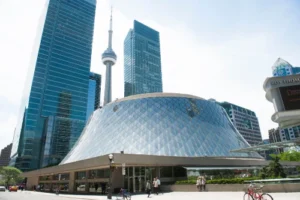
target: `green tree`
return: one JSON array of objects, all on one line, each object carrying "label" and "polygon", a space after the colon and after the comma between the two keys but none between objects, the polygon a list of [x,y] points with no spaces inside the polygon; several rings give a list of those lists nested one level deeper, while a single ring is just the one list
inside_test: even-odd
[{"label": "green tree", "polygon": [[4,176],[3,177],[3,179],[7,187],[10,184],[14,184],[22,180],[21,173],[22,173],[19,169],[12,167],[6,166],[8,167],[2,167],[0,170],[0,175]]},{"label": "green tree", "polygon": [[259,177],[262,179],[266,179],[265,178],[269,177],[269,171],[268,166],[264,166],[266,167],[263,167],[260,171]]},{"label": "green tree", "polygon": [[285,178],[286,176],[285,172],[284,171],[282,166],[279,161],[280,161],[280,158],[279,157],[275,157],[269,164],[269,176],[274,177],[280,177]]},{"label": "green tree", "polygon": [[292,151],[287,151],[280,154],[279,155],[280,160],[285,161],[300,161],[300,152],[294,151],[294,150]]}]

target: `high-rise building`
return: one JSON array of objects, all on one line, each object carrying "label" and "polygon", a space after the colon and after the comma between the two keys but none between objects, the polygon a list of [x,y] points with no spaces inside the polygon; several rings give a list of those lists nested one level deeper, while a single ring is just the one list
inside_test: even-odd
[{"label": "high-rise building", "polygon": [[278,128],[274,129],[275,128],[271,129],[268,131],[269,135],[269,142],[272,143],[280,142],[282,141],[280,136],[280,132]]},{"label": "high-rise building", "polygon": [[239,132],[245,139],[250,145],[256,145],[262,142],[262,137],[259,124],[258,119],[256,116],[255,112],[254,112],[250,110],[236,105],[228,102],[223,102],[219,103],[226,111],[231,121]]},{"label": "high-rise building", "polygon": [[159,32],[135,20],[134,23],[134,28],[129,30],[124,42],[124,96],[128,96],[138,94],[158,92],[163,92],[162,85],[161,58],[160,47],[160,39]]},{"label": "high-rise building", "polygon": [[277,77],[278,76],[284,76],[296,74],[300,74],[300,67],[294,67],[289,63],[281,58],[278,58],[272,67],[273,76]]},{"label": "high-rise building", "polygon": [[[271,129],[268,131],[269,135],[269,143],[275,143],[280,142],[282,141],[281,137],[282,138],[280,133],[280,129],[279,128],[273,129],[275,128]],[[283,152],[283,149],[281,148],[277,148],[279,149],[270,150],[269,154],[270,153],[277,154]]]},{"label": "high-rise building", "polygon": [[9,164],[11,151],[12,147],[12,144],[10,144],[1,150],[0,159],[0,167],[3,166],[7,166]]},{"label": "high-rise building", "polygon": [[14,137],[13,145],[10,164],[19,168],[24,171],[31,170],[50,165],[58,164],[70,149],[79,136],[85,124],[87,107],[90,68],[96,3],[96,0],[47,0],[36,38],[36,45],[33,51],[32,62],[25,87],[24,94],[21,105],[21,110]]},{"label": "high-rise building", "polygon": [[88,120],[93,111],[100,107],[100,103],[101,85],[101,76],[102,75],[91,72],[90,71],[89,82],[88,99],[87,98],[88,103],[87,104],[87,108],[86,119]]},{"label": "high-rise building", "polygon": [[105,87],[104,96],[104,105],[105,105],[110,102],[111,102],[112,94],[111,88],[112,80],[111,75],[112,77],[111,70],[112,66],[116,63],[117,59],[117,57],[115,53],[112,48],[112,36],[113,32],[112,27],[112,14],[111,12],[110,23],[109,36],[108,47],[104,52],[102,55],[102,61],[104,65],[106,65]]},{"label": "high-rise building", "polygon": [[[287,76],[296,74],[300,74],[300,67],[293,67],[290,63],[286,61],[281,58],[278,58],[272,67],[273,76],[275,77],[282,76]],[[283,129],[279,128],[280,135],[281,141],[290,140],[300,137],[300,126],[294,126],[296,127],[291,127]]]}]

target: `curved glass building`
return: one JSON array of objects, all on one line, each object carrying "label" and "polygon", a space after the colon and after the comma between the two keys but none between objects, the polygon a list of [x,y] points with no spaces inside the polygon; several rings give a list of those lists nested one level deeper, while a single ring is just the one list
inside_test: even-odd
[{"label": "curved glass building", "polygon": [[68,154],[59,165],[25,173],[22,175],[27,178],[27,188],[36,185],[40,185],[43,191],[56,191],[57,187],[64,188],[63,192],[88,193],[105,193],[105,186],[111,186],[112,190],[120,191],[120,188],[125,188],[132,192],[145,192],[146,180],[152,180],[156,177],[160,178],[162,185],[171,184],[178,180],[186,180],[191,173],[212,175],[217,170],[230,170],[231,175],[236,177],[243,176],[245,171],[255,176],[258,169],[269,164],[257,152],[243,153],[232,152],[231,150],[242,149],[250,146],[233,125],[224,109],[216,102],[189,95],[168,93],[147,93],[149,94],[134,95],[108,103],[104,107],[93,112],[79,139]]},{"label": "curved glass building", "polygon": [[92,118],[86,127],[77,143],[61,163],[62,164],[70,163],[103,155],[111,153],[117,153],[122,151],[128,154],[137,154],[163,156],[196,157],[227,157],[262,158],[256,153],[231,153],[230,150],[248,147],[250,146],[232,124],[223,108],[214,102],[190,95],[161,93],[152,93],[132,96],[115,101],[94,112]]}]

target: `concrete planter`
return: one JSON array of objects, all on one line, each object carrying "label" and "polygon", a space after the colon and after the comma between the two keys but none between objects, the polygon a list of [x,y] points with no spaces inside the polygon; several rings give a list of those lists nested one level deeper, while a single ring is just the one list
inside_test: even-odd
[{"label": "concrete planter", "polygon": [[[300,192],[300,183],[287,183],[283,184],[266,184],[263,189],[263,191],[268,193],[281,192]],[[207,184],[206,187],[206,191],[218,192],[239,192],[243,191],[247,188],[247,184]],[[196,187],[196,185],[182,184],[177,185],[173,184],[175,185],[162,185],[161,188],[163,191],[167,191],[186,192],[196,192],[198,191]]]}]

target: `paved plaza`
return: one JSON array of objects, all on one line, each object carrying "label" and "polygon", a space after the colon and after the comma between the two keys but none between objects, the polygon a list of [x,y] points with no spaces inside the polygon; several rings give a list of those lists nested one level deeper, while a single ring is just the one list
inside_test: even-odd
[{"label": "paved plaza", "polygon": [[[40,199],[47,200],[72,200],[70,199],[77,200],[107,200],[106,196],[86,195],[62,195],[64,194],[58,195],[48,193],[34,192],[27,191],[19,192],[0,192],[0,200],[42,200]],[[151,195],[150,199],[155,200],[180,200],[197,199],[228,200],[243,200],[243,192],[184,192],[172,192],[158,195]],[[276,200],[300,200],[300,192],[298,193],[272,193],[273,199]],[[148,199],[146,194],[142,194],[138,195],[131,196],[133,200],[143,200]],[[113,200],[117,197],[113,196]]]}]

